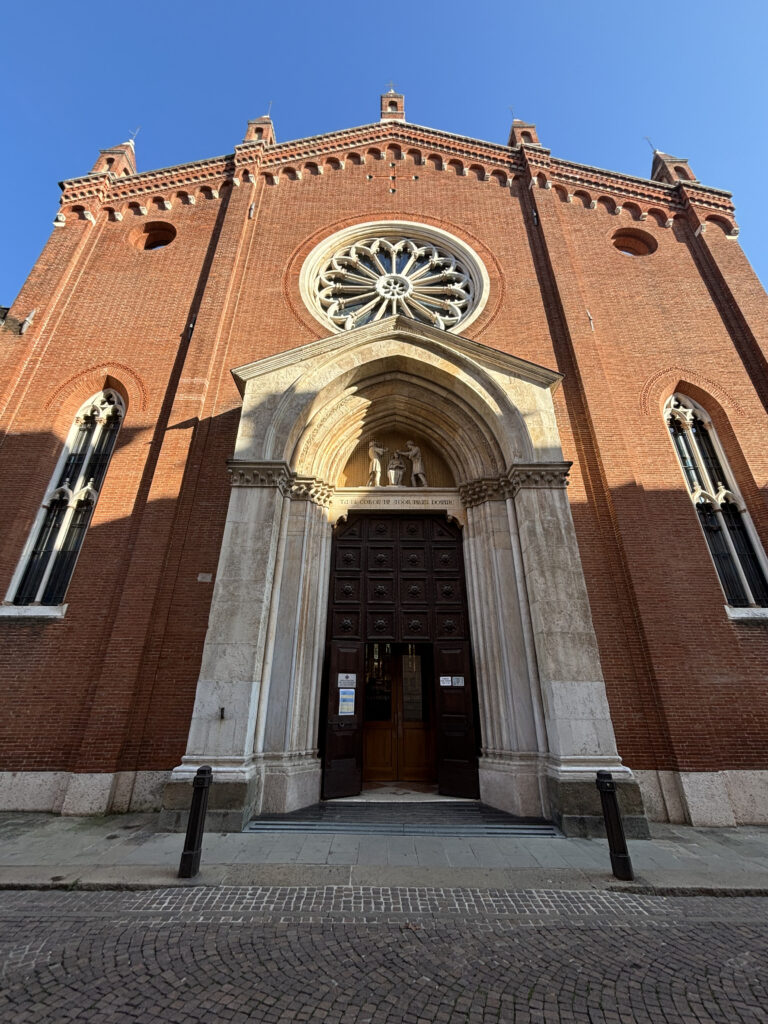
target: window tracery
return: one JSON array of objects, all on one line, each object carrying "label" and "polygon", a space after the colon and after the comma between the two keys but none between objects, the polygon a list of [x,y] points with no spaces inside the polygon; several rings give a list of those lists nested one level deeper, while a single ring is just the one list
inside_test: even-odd
[{"label": "window tracery", "polygon": [[410,238],[373,237],[360,240],[337,251],[319,272],[317,288],[320,305],[336,326],[349,329],[393,315],[401,314],[443,329],[458,325],[472,306],[474,297],[473,283],[468,273],[455,256],[433,244],[425,244]]},{"label": "window tracery", "polygon": [[67,590],[83,540],[95,508],[124,414],[124,403],[116,391],[106,390],[88,400],[79,410],[32,531],[9,595],[9,600],[15,605],[60,605]]},{"label": "window tracery", "polygon": [[675,394],[665,404],[664,415],[685,481],[729,605],[736,607],[768,607],[768,562],[760,544],[744,502],[739,493],[710,419],[700,406],[682,394]]},{"label": "window tracery", "polygon": [[482,261],[466,242],[442,229],[416,222],[391,220],[360,223],[339,231],[320,242],[304,261],[300,275],[299,286],[304,301],[318,320],[337,331],[351,330],[396,315],[407,317],[441,330],[454,333],[462,332],[479,316],[488,299],[489,279]]}]

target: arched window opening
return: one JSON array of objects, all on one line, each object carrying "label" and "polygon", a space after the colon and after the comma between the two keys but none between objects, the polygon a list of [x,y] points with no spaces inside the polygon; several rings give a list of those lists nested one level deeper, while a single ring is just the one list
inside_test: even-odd
[{"label": "arched window opening", "polygon": [[92,398],[79,410],[33,529],[30,540],[11,588],[9,599],[16,605],[58,605],[62,602],[72,576],[80,549],[94,510],[124,415],[124,405],[120,396],[112,390],[106,390]]},{"label": "arched window opening", "polygon": [[740,495],[712,424],[706,412],[692,400],[681,394],[675,394],[666,403],[664,414],[689,493],[695,507],[713,561],[729,605],[733,607],[768,607],[768,564],[743,500]]}]

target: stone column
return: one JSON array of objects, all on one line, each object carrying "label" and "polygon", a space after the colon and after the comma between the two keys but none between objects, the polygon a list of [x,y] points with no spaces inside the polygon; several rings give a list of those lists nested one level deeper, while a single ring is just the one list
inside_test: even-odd
[{"label": "stone column", "polygon": [[541,703],[530,675],[536,664],[526,634],[518,588],[523,576],[516,536],[512,535],[501,481],[483,480],[461,487],[462,500],[468,506],[464,552],[473,655],[477,680],[482,746],[479,773],[481,799],[492,805],[522,816],[541,816],[547,814],[547,801],[541,785],[545,766],[546,744]]},{"label": "stone column", "polygon": [[648,834],[639,788],[629,769],[622,765],[617,750],[570,507],[565,490],[570,463],[517,465],[509,471],[510,486],[519,525],[520,546],[550,754],[547,771],[550,813],[566,834],[602,834],[600,806],[594,775],[599,768],[613,772],[620,789],[627,833],[636,836]]},{"label": "stone column", "polygon": [[189,801],[189,782],[201,764],[209,764],[215,769],[208,814],[211,828],[240,830],[261,802],[262,773],[253,748],[259,722],[265,718],[269,693],[264,670],[271,656],[286,544],[289,471],[284,463],[234,463],[231,469],[232,489],[186,753],[166,788],[162,823],[167,827],[180,827]]},{"label": "stone column", "polygon": [[269,687],[264,719],[257,728],[255,750],[263,765],[264,783],[260,813],[286,812],[319,802],[321,790],[321,763],[318,757],[318,720],[328,594],[328,575],[332,533],[325,506],[329,490],[317,481],[293,480],[287,510],[287,526],[275,625],[268,670],[265,665],[265,685]]}]

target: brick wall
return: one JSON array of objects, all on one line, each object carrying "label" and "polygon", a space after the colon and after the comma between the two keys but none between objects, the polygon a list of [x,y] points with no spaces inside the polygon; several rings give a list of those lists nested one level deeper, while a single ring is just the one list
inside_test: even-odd
[{"label": "brick wall", "polygon": [[[322,175],[304,167],[300,180],[258,173],[269,152],[261,144],[235,160],[250,160],[251,182],[239,167],[214,161],[195,168],[196,182],[183,167],[129,180],[99,191],[84,178],[64,192],[65,226],[56,229],[11,312],[19,320],[35,307],[34,325],[21,337],[11,326],[0,333],[2,516],[0,585],[5,593],[77,407],[107,383],[123,392],[128,408],[118,445],[67,598],[67,616],[55,622],[1,620],[5,714],[0,722],[3,769],[169,769],[184,752],[212,590],[198,575],[215,573],[228,497],[226,459],[232,454],[240,405],[229,369],[318,339],[326,333],[300,300],[298,277],[304,258],[323,237],[358,221],[390,219],[421,221],[458,234],[478,252],[490,274],[490,299],[467,336],[565,374],[555,402],[565,457],[574,461],[570,495],[620,752],[632,768],[768,768],[768,629],[728,622],[723,596],[661,416],[663,402],[678,386],[709,410],[764,544],[768,545],[765,346],[768,304],[735,239],[716,221],[695,233],[706,213],[680,201],[680,186],[615,215],[610,205],[626,200],[626,181],[603,173],[583,198],[544,184],[557,173],[538,148],[523,148],[513,183],[491,174],[501,157],[463,157],[464,175],[446,163],[461,156],[456,139],[419,138],[414,129],[411,156],[379,144],[379,158],[348,134]],[[612,246],[618,226],[641,228],[659,243],[650,256],[627,257]],[[142,252],[130,242],[146,220],[171,222],[178,234],[166,248]],[[146,216],[130,208],[129,201],[146,205]]]}]

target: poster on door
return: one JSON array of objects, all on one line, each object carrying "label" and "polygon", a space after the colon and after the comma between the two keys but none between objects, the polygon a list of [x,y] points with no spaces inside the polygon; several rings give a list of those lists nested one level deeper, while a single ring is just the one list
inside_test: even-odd
[{"label": "poster on door", "polygon": [[355,714],[355,689],[349,688],[339,688],[339,716],[350,716]]}]

